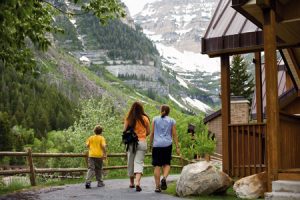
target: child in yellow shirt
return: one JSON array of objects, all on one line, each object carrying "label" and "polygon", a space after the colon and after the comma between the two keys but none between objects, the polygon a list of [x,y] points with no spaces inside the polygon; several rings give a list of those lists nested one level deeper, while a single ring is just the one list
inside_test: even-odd
[{"label": "child in yellow shirt", "polygon": [[86,145],[89,150],[88,161],[88,168],[85,187],[87,189],[91,188],[91,180],[94,175],[96,175],[96,179],[98,183],[97,186],[99,187],[103,187],[104,185],[102,178],[102,171],[103,159],[106,159],[106,143],[105,138],[101,135],[103,130],[103,129],[100,125],[96,125],[94,129],[94,131],[95,135],[89,137],[86,142]]}]

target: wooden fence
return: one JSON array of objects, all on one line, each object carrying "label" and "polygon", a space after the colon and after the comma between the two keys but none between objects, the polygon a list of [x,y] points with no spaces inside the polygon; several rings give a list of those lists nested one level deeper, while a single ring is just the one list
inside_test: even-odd
[{"label": "wooden fence", "polygon": [[[0,157],[2,156],[15,157],[26,157],[27,161],[28,167],[27,169],[7,170],[2,170],[0,171],[0,175],[8,175],[25,174],[29,174],[30,176],[30,181],[32,186],[36,186],[36,174],[50,173],[54,173],[61,172],[59,173],[67,172],[65,173],[72,172],[86,172],[88,168],[35,168],[33,160],[34,157],[42,157],[46,158],[63,157],[80,158],[81,157],[85,159],[87,165],[88,154],[86,153],[33,153],[29,147],[26,152],[0,152]],[[192,162],[180,156],[176,156],[172,155],[172,158],[179,159],[180,161],[180,165],[171,165],[172,168],[182,168],[187,164],[191,163]],[[104,170],[125,169],[127,168],[127,165],[122,165],[120,166],[107,166],[103,167]],[[109,156],[107,157],[123,157],[127,158],[127,154],[125,153],[112,153],[107,155]],[[152,165],[146,165],[143,167],[147,168],[152,167]],[[146,156],[151,156],[151,154],[146,154]]]},{"label": "wooden fence", "polygon": [[266,163],[266,123],[254,123],[252,124],[233,124],[229,125],[229,158],[229,175],[232,177],[243,177],[265,171]]}]

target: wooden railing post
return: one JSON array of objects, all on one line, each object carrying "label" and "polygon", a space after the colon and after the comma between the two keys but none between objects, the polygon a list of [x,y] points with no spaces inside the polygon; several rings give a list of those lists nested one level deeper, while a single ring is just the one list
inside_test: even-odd
[{"label": "wooden railing post", "polygon": [[88,168],[88,157],[89,153],[90,152],[86,151],[85,156],[86,167]]},{"label": "wooden railing post", "polygon": [[184,166],[184,162],[182,156],[180,154],[180,159],[182,168],[182,170]]},{"label": "wooden railing post", "polygon": [[35,173],[35,171],[32,158],[32,152],[31,148],[27,148],[27,154],[28,152],[27,160],[30,172],[30,181],[32,186],[36,186]]}]

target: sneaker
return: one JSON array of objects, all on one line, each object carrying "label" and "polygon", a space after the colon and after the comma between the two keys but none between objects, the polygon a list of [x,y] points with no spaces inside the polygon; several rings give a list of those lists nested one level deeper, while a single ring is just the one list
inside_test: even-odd
[{"label": "sneaker", "polygon": [[161,190],[166,190],[167,189],[167,185],[166,180],[165,178],[162,178],[161,183]]},{"label": "sneaker", "polygon": [[141,187],[138,185],[136,185],[136,191],[138,192],[142,191]]},{"label": "sneaker", "polygon": [[106,185],[102,182],[98,182],[97,187],[104,187]]},{"label": "sneaker", "polygon": [[91,188],[91,184],[87,182],[85,185],[86,190],[87,189],[90,189]]}]

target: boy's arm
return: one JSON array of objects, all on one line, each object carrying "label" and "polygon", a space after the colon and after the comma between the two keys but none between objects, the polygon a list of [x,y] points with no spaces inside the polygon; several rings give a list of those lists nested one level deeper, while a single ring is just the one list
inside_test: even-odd
[{"label": "boy's arm", "polygon": [[86,147],[89,148],[89,145],[90,143],[88,138],[86,142]]},{"label": "boy's arm", "polygon": [[103,138],[103,142],[102,140],[101,146],[103,153],[103,158],[106,159],[107,155],[106,145],[107,147],[106,142],[106,141],[104,137]]},{"label": "boy's arm", "polygon": [[103,154],[103,158],[106,159],[107,157],[106,145],[104,145],[102,146]]}]

